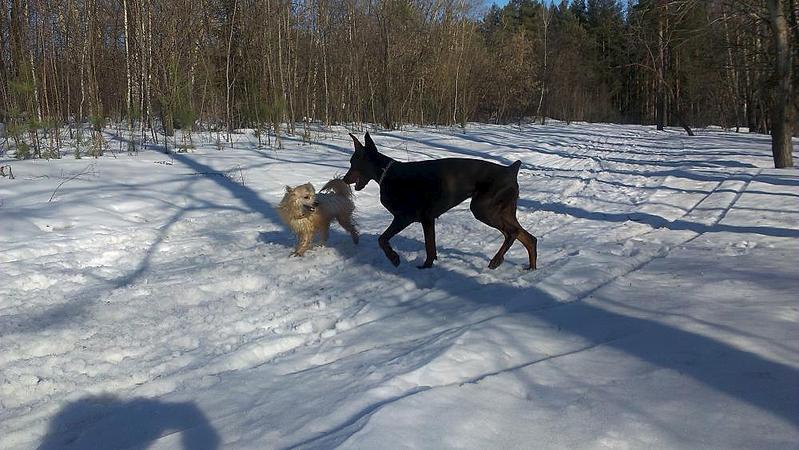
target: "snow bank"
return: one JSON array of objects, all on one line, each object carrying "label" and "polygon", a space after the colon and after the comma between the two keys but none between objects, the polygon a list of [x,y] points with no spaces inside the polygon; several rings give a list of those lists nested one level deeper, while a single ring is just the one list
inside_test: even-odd
[{"label": "snow bank", "polygon": [[519,219],[539,240],[540,271],[524,272],[525,250],[515,245],[498,271],[485,268],[501,241],[499,234],[472,218],[466,203],[447,213],[436,223],[440,259],[432,271],[414,268],[424,257],[421,228],[413,225],[392,241],[404,262],[394,269],[377,247],[376,238],[390,222],[374,183],[356,196],[362,239],[357,247],[336,227],[327,248],[312,249],[305,258],[288,258],[294,241],[273,212],[285,186],[309,182],[318,186],[347,168],[352,144],[344,127],[317,134],[309,145],[288,137],[282,150],[262,149],[246,132],[222,148],[200,133],[192,153],[166,155],[154,148],[95,159],[11,162],[17,179],[0,181],[0,448],[333,448],[799,448],[799,271],[795,263],[799,248],[799,172],[772,170],[768,137],[704,130],[695,138],[638,126],[553,123],[547,126],[471,125],[464,130],[427,128],[371,133],[382,151],[402,161],[448,156],[475,157],[506,163],[521,159]]}]

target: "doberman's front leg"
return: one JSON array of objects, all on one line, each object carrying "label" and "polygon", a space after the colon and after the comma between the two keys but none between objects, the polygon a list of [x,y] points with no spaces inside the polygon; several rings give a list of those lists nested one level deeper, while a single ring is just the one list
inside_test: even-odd
[{"label": "doberman's front leg", "polygon": [[425,262],[420,266],[417,267],[421,269],[433,267],[433,261],[437,258],[435,238],[435,219],[427,219],[422,221],[422,225],[424,234],[426,254]]},{"label": "doberman's front leg", "polygon": [[412,219],[399,216],[395,216],[390,225],[378,239],[379,245],[389,260],[394,266],[398,266],[400,262],[399,256],[390,245],[389,240],[412,223]]}]

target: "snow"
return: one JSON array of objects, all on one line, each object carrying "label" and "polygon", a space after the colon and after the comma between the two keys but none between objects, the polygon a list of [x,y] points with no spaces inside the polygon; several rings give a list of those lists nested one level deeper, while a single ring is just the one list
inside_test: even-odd
[{"label": "snow", "polygon": [[[526,252],[516,243],[495,272],[485,267],[500,244],[500,234],[473,219],[465,203],[437,220],[439,259],[432,270],[415,269],[424,257],[422,228],[415,224],[391,241],[403,259],[399,268],[392,267],[377,246],[377,237],[390,222],[373,183],[355,196],[362,238],[358,247],[335,225],[327,248],[313,249],[303,258],[289,258],[294,238],[279,222],[274,210],[285,186],[311,182],[318,186],[347,169],[352,145],[344,127],[313,131],[311,144],[287,136],[284,150],[261,149],[250,131],[219,147],[214,136],[196,134],[192,152],[167,155],[153,147],[132,155],[117,151],[98,158],[0,162],[12,165],[16,179],[0,178],[0,448],[393,448],[799,448],[799,208],[799,171],[771,169],[769,137],[705,129],[692,139],[675,130],[660,133],[649,127],[553,122],[549,125],[502,126],[471,124],[466,128],[417,128],[372,134],[380,150],[402,161],[453,156],[482,158],[506,164],[521,159],[519,221],[539,239],[539,271],[525,272]],[[107,135],[114,150],[120,136]]]}]

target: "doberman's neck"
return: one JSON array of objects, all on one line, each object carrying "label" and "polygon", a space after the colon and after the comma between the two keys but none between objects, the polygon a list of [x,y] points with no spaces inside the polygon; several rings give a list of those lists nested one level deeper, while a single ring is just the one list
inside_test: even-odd
[{"label": "doberman's neck", "polygon": [[372,159],[379,177],[385,173],[389,166],[395,164],[396,162],[395,160],[376,151],[373,155]]}]

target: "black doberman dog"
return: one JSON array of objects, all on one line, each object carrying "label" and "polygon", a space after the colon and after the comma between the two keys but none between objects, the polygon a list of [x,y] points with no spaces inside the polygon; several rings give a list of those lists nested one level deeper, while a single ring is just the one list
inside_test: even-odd
[{"label": "black doberman dog", "polygon": [[471,211],[478,220],[502,232],[505,239],[499,250],[491,260],[488,267],[495,270],[503,261],[505,254],[517,238],[524,245],[529,255],[529,270],[535,270],[537,255],[537,239],[520,225],[516,217],[516,209],[519,192],[517,177],[521,161],[505,166],[482,160],[462,158],[448,158],[414,162],[399,162],[379,152],[367,131],[364,145],[350,133],[356,149],[350,161],[350,168],[343,179],[345,183],[355,184],[355,190],[360,191],[373,179],[380,185],[380,199],[385,208],[393,214],[393,221],[379,238],[379,245],[393,265],[398,266],[400,261],[399,256],[389,244],[389,240],[413,222],[422,223],[425,241],[426,259],[421,268],[429,268],[437,258],[435,240],[435,219],[471,196]]}]

